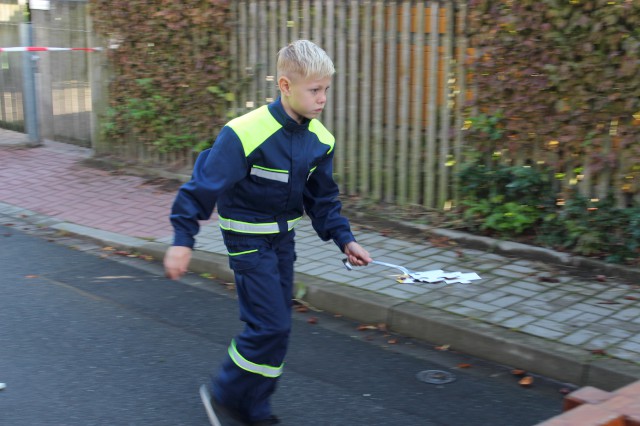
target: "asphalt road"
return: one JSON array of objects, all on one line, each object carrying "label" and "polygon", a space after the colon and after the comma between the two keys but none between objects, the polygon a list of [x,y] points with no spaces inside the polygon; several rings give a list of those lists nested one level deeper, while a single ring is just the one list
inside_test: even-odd
[{"label": "asphalt road", "polygon": [[[0,381],[8,385],[0,394],[0,426],[71,425],[208,425],[198,394],[199,384],[206,382],[223,357],[231,338],[241,327],[233,292],[220,282],[192,275],[179,283],[164,279],[159,263],[115,254],[91,243],[80,241],[5,220],[0,229]],[[446,342],[426,344],[376,330],[357,330],[360,325],[330,314],[312,311],[295,314],[291,347],[273,407],[285,425],[396,425],[507,426],[532,425],[560,413],[563,385],[537,376],[532,387],[520,387],[508,367],[495,365],[454,352],[435,349]],[[430,384],[419,381],[415,375],[423,370],[441,370],[455,374],[456,381],[446,384]],[[309,323],[311,317],[317,317],[317,324]]]}]

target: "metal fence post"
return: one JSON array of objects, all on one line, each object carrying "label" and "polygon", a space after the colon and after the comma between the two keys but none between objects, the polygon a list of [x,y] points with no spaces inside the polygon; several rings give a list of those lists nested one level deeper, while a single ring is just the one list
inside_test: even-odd
[{"label": "metal fence post", "polygon": [[[32,52],[26,51],[23,54],[23,102],[25,126],[28,136],[28,145],[37,146],[41,144],[41,139],[39,129],[35,83],[35,62],[38,58]],[[27,47],[32,45],[33,37],[31,23],[20,23],[20,38],[22,46]]]}]

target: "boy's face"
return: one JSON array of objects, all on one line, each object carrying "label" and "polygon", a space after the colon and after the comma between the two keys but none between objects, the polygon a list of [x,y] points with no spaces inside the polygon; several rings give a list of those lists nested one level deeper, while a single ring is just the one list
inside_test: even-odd
[{"label": "boy's face", "polygon": [[318,117],[326,105],[327,93],[333,78],[329,77],[318,78],[316,77],[305,78],[298,76],[291,78],[282,75],[279,82],[282,95],[283,105],[287,113],[297,122],[301,122],[303,118],[313,119]]}]

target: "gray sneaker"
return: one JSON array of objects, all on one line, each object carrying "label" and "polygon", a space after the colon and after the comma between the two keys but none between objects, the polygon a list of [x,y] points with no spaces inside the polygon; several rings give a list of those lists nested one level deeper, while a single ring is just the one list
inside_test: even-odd
[{"label": "gray sneaker", "polygon": [[209,391],[208,390],[207,386],[202,384],[199,391],[202,402],[204,406],[211,425],[212,426],[222,426],[222,425],[215,413],[212,403],[212,399]]}]

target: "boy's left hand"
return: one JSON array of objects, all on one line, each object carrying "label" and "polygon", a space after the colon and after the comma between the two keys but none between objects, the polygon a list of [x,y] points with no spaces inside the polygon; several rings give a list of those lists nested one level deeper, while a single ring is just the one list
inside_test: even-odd
[{"label": "boy's left hand", "polygon": [[346,244],[344,248],[344,252],[347,256],[347,258],[350,264],[356,266],[365,266],[370,263],[372,259],[368,251],[362,248],[357,242],[353,241]]}]

